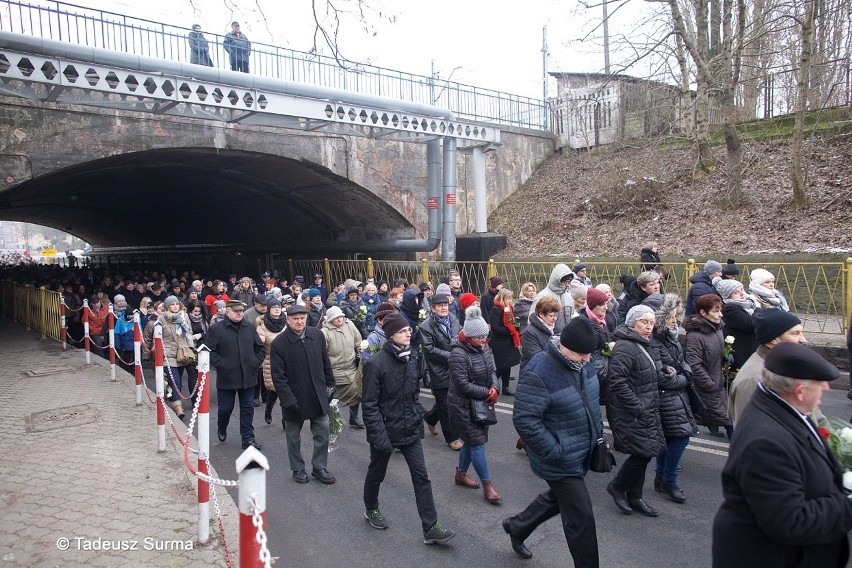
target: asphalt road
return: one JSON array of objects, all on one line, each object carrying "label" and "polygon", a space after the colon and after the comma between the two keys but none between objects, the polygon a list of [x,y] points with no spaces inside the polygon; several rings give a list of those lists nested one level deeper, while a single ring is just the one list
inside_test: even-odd
[{"label": "asphalt road", "polygon": [[[370,453],[363,431],[347,429],[340,438],[339,448],[330,454],[328,469],[338,478],[335,485],[325,486],[315,480],[300,486],[291,479],[278,406],[273,412],[273,424],[265,425],[262,407],[255,409],[255,433],[271,465],[267,477],[267,512],[269,548],[279,567],[308,567],[463,566],[573,566],[558,517],[541,526],[526,542],[535,555],[529,562],[514,555],[499,521],[523,509],[547,484],[532,473],[524,453],[515,449],[516,434],[511,422],[512,398],[501,397],[497,425],[491,428],[487,451],[492,480],[504,499],[501,507],[484,502],[481,491],[454,486],[453,476],[458,454],[446,446],[442,436],[425,435],[424,448],[440,522],[458,533],[446,546],[424,546],[409,474],[401,454],[394,453],[380,495],[380,506],[391,527],[385,531],[373,530],[363,517],[362,488]],[[645,499],[661,512],[658,518],[620,514],[604,488],[614,475],[590,473],[586,479],[594,506],[602,566],[710,567],[711,523],[721,500],[720,472],[727,458],[728,441],[710,436],[702,427],[702,435],[692,439],[683,459],[680,483],[689,498],[685,504],[675,504],[653,490],[653,461],[646,477]],[[222,444],[216,438],[215,388],[211,393],[211,461],[222,477],[235,477],[234,461],[241,452],[236,409],[228,427],[229,438]],[[852,408],[843,390],[832,390],[823,397],[823,412],[848,419]],[[307,422],[302,431],[303,456],[310,464],[310,435]],[[434,403],[431,394],[424,390],[420,398],[427,409]],[[625,456],[616,454],[620,465]]]}]

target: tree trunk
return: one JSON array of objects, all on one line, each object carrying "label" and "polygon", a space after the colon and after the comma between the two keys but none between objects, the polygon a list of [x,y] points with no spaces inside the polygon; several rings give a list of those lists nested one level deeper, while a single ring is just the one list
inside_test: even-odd
[{"label": "tree trunk", "polygon": [[808,82],[810,71],[814,29],[814,20],[817,0],[807,0],[806,14],[801,26],[801,43],[802,49],[799,68],[797,96],[795,108],[795,118],[792,141],[791,178],[793,193],[792,206],[797,209],[805,208],[809,205],[802,170],[802,143],[804,131],[804,121],[808,95]]},{"label": "tree trunk", "polygon": [[709,96],[709,86],[706,81],[699,75],[697,82],[697,92],[695,102],[695,141],[698,157],[698,163],[701,170],[706,173],[712,173],[715,168],[710,137]]}]

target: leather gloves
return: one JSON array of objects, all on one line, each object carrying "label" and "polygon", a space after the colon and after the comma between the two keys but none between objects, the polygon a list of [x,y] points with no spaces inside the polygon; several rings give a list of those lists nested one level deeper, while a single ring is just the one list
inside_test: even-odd
[{"label": "leather gloves", "polygon": [[672,366],[664,365],[662,369],[662,373],[665,378],[668,379],[673,379],[676,375],[676,368],[675,370]]}]

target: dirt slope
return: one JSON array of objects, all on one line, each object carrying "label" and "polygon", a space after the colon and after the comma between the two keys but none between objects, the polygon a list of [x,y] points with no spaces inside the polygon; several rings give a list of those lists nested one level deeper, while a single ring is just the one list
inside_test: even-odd
[{"label": "dirt slope", "polygon": [[812,206],[801,212],[790,208],[792,193],[789,177],[790,152],[789,141],[755,142],[745,144],[744,205],[733,210],[723,207],[725,186],[724,147],[713,148],[720,165],[714,175],[703,175],[694,168],[693,153],[687,148],[630,147],[597,149],[593,152],[565,150],[564,155],[555,155],[489,217],[489,230],[507,235],[509,247],[498,256],[505,258],[586,257],[617,256],[636,257],[645,241],[656,240],[664,257],[715,254],[723,257],[764,252],[796,252],[819,253],[852,251],[852,133],[812,139],[806,143],[807,189]]}]

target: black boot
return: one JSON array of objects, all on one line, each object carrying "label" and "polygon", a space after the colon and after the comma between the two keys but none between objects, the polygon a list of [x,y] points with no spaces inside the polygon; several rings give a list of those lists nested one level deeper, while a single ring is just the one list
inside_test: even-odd
[{"label": "black boot", "polygon": [[272,420],[272,411],[275,405],[277,397],[275,392],[267,392],[267,399],[265,403],[265,410],[264,417],[266,424],[271,424]]},{"label": "black boot", "polygon": [[350,411],[350,415],[349,424],[352,428],[357,429],[364,429],[365,427],[358,415],[360,404],[355,404],[349,407]]}]

